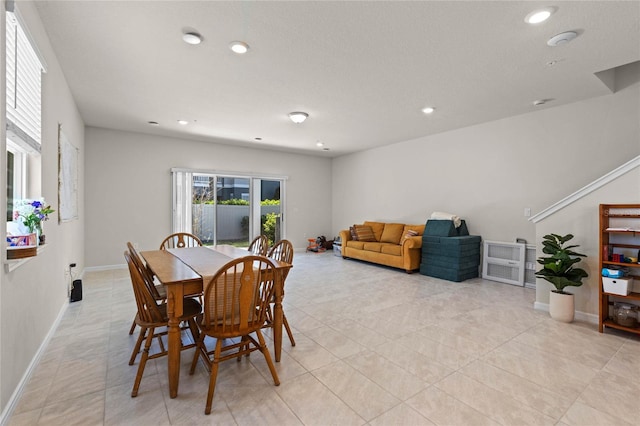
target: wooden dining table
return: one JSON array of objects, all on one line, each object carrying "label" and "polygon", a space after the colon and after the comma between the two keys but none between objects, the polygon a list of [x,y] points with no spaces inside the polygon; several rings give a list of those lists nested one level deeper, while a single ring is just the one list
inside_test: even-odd
[{"label": "wooden dining table", "polygon": [[[205,286],[220,268],[233,259],[250,255],[247,250],[228,245],[207,246],[146,251],[140,253],[146,262],[148,267],[166,289],[167,295],[168,335],[168,379],[171,398],[175,398],[178,392],[180,368],[181,334],[179,317],[183,314],[183,300],[185,296],[201,294]],[[275,359],[279,363],[281,356],[283,314],[282,305],[284,279],[278,279],[276,283],[275,290],[273,330]],[[291,264],[273,259],[269,259],[274,263],[276,271],[286,276],[285,271],[291,268]]]}]

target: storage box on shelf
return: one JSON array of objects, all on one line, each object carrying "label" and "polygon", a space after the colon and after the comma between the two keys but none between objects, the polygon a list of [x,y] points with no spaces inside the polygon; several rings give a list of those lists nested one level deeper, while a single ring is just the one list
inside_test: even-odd
[{"label": "storage box on shelf", "polygon": [[630,294],[634,281],[633,277],[620,278],[616,278],[602,277],[603,289],[604,293],[626,296]]},{"label": "storage box on shelf", "polygon": [[640,265],[638,261],[638,254],[640,250],[640,204],[600,204],[600,242],[599,267],[600,271],[619,268],[629,269],[626,277],[600,277],[599,302],[599,331],[603,333],[605,326],[640,334],[640,329],[635,321],[635,326],[624,325],[614,320],[611,308],[614,302],[622,302],[636,306],[640,304],[640,293],[633,291],[633,276],[640,278]]}]

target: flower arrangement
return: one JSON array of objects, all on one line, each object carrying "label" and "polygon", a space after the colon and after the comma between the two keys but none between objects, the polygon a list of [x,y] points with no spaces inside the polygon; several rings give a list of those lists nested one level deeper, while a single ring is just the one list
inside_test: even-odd
[{"label": "flower arrangement", "polygon": [[14,221],[22,218],[22,222],[29,230],[32,234],[36,229],[42,234],[42,221],[48,220],[48,214],[55,212],[50,205],[46,205],[44,199],[36,200],[23,199],[15,201]]}]

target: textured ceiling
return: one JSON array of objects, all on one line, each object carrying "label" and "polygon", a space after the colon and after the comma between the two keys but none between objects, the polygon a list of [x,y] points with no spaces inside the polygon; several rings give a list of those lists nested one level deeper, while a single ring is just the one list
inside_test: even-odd
[{"label": "textured ceiling", "polygon": [[[152,1],[37,1],[38,10],[86,125],[169,136],[330,156],[335,156],[612,93],[595,73],[640,60],[640,2],[636,1],[496,1],[338,2],[320,1],[286,2]],[[556,5],[557,11],[545,24],[526,25],[523,18],[537,7]],[[580,35],[568,44],[550,47],[545,43],[550,37],[571,29]],[[198,31],[205,39],[199,46],[185,44],[180,37],[186,29]],[[233,40],[245,40],[252,49],[243,56],[234,55],[227,46]],[[304,124],[293,124],[286,114],[298,110],[310,113]],[[428,104],[437,108],[429,117],[420,111]],[[550,99],[545,105],[534,107],[533,100]],[[189,126],[178,125],[177,119],[190,120]],[[315,146],[320,140],[328,151]],[[157,121],[160,126],[150,126],[147,121]]]}]

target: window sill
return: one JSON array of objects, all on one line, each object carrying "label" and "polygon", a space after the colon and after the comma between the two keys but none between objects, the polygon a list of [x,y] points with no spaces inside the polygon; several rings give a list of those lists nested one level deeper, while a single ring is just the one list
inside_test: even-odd
[{"label": "window sill", "polygon": [[[29,257],[21,259],[5,259],[4,264],[5,272],[8,273],[13,271],[24,264],[37,257],[37,255],[35,256]],[[50,244],[46,244],[44,245],[38,246],[37,250],[37,254],[39,255],[40,253],[48,248]]]}]

